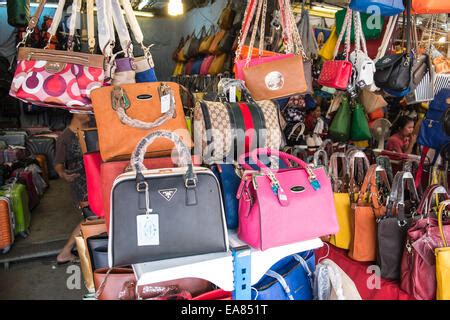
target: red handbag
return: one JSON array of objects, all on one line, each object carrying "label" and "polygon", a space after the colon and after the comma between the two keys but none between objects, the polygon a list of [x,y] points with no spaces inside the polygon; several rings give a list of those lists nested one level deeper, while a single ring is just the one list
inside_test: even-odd
[{"label": "red handbag", "polygon": [[92,211],[96,216],[100,217],[104,217],[102,189],[101,181],[100,177],[100,173],[102,161],[101,157],[100,152],[96,152],[92,153],[88,153],[83,155],[83,159],[85,168],[87,189],[88,193],[88,200],[89,206]]},{"label": "red handbag", "polygon": [[209,55],[211,56],[207,56],[203,61],[200,70],[200,75],[207,75],[209,71],[209,69],[211,65],[214,60],[215,56],[213,55]]},{"label": "red handbag", "polygon": [[[106,162],[101,164],[101,174],[100,178],[101,186],[101,191],[98,193],[102,195],[103,205],[105,216],[104,215],[107,231],[109,234],[110,212],[110,205],[111,191],[115,180],[118,176],[126,171],[128,166],[130,165],[130,161],[117,161],[115,162]],[[150,158],[144,160],[144,164],[147,169],[167,168],[174,167],[175,160],[170,157],[163,157],[161,158]],[[194,165],[201,163],[197,156],[193,156],[192,159]]]},{"label": "red handbag", "polygon": [[[448,200],[448,194],[444,187],[437,185],[431,185],[425,192],[416,214],[423,217],[416,221],[412,227],[407,231],[407,239],[401,265],[401,288],[409,294],[413,296],[418,300],[436,300],[436,265],[435,248],[444,246],[442,241],[437,218],[431,216],[432,210],[432,204],[437,194],[444,194],[444,198]],[[442,231],[447,239],[450,237],[450,225],[448,219],[444,225]]]},{"label": "red handbag", "polygon": [[346,29],[351,31],[352,15],[352,10],[348,8],[345,20],[347,24],[347,28],[342,28],[341,33],[337,42],[334,53],[333,60],[327,61],[324,62],[318,81],[320,85],[328,87],[342,90],[346,90],[350,80],[352,73],[352,65],[349,61],[350,43],[350,32],[346,32],[346,60],[334,60],[336,56],[345,31]]}]

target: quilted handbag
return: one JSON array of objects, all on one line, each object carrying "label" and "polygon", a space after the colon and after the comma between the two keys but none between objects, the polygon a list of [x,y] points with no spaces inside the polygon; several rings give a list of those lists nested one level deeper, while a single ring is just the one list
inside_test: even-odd
[{"label": "quilted handbag", "polygon": [[352,0],[349,5],[351,9],[365,13],[371,13],[371,6],[375,6],[380,10],[379,13],[382,16],[392,16],[397,15],[403,12],[405,8],[402,0]]},{"label": "quilted handbag", "polygon": [[[126,84],[120,87],[104,87],[93,91],[92,96],[98,131],[100,152],[103,161],[114,160],[128,158],[140,139],[149,133],[159,129],[177,131],[188,146],[192,144],[189,132],[187,128],[178,84],[169,82],[153,82],[147,83]],[[150,150],[148,156],[156,157],[170,154],[173,146],[169,141],[162,139],[155,142]]]},{"label": "quilted handbag", "polygon": [[352,72],[352,65],[349,61],[350,41],[348,32],[345,41],[347,45],[346,52],[346,56],[345,60],[334,60],[336,56],[341,42],[343,38],[344,31],[350,29],[352,22],[352,13],[351,9],[347,9],[346,22],[347,28],[342,28],[335,48],[332,60],[324,62],[319,76],[318,83],[323,86],[342,90],[346,90],[349,83]]},{"label": "quilted handbag", "polygon": [[313,288],[315,265],[315,258],[314,251],[308,251],[291,255],[279,261],[268,270],[260,281],[252,287],[252,300],[313,300]]},{"label": "quilted handbag", "polygon": [[[38,106],[56,107],[66,109],[73,109],[85,111],[92,111],[90,95],[93,89],[103,86],[104,74],[103,68],[104,62],[103,55],[88,54],[79,52],[19,47],[17,66],[9,95]],[[42,1],[28,25],[28,30],[33,30],[36,26],[46,1]],[[71,49],[75,32],[75,18],[71,19],[68,48]],[[57,15],[53,21],[50,34],[54,35],[61,18]],[[72,16],[76,17],[81,1],[74,0]],[[93,26],[88,28],[90,40],[94,39]],[[20,44],[25,44],[30,33],[29,31]],[[64,7],[64,2],[60,1],[59,6]],[[89,14],[94,14],[90,10]]]},{"label": "quilted handbag", "polygon": [[96,216],[100,217],[104,217],[103,203],[102,192],[102,188],[101,184],[100,173],[102,160],[99,152],[93,152],[95,153],[84,154],[83,159],[86,175],[86,183],[87,187],[88,197],[89,206]]},{"label": "quilted handbag", "polygon": [[[275,247],[312,239],[323,236],[334,234],[339,230],[334,203],[331,183],[323,167],[311,169],[305,162],[289,154],[269,149],[255,149],[251,154],[252,160],[260,168],[259,172],[244,172],[237,194],[239,201],[239,218],[238,237],[252,247],[263,250]],[[258,154],[273,155],[297,164],[299,168],[279,170],[275,173],[258,159]],[[309,209],[315,207],[314,213]]]},{"label": "quilted handbag", "polygon": [[[115,181],[111,194],[111,205],[110,238],[108,251],[110,267],[141,263],[174,258],[228,251],[228,238],[219,182],[210,170],[205,168],[193,167],[191,159],[191,152],[176,134],[168,131],[157,131],[147,135],[137,145],[134,151],[130,163],[134,172],[121,174]],[[144,167],[143,162],[147,147],[157,139],[168,139],[175,145],[178,152],[181,168],[148,170]],[[123,201],[123,199],[136,199],[133,201]]]}]

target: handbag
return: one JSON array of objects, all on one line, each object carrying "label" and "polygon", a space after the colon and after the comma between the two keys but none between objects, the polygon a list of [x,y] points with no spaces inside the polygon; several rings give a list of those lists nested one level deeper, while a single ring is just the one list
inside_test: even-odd
[{"label": "handbag", "polygon": [[222,73],[224,70],[224,65],[227,58],[227,54],[225,53],[223,53],[216,56],[214,56],[214,58],[208,70],[208,74],[212,75],[216,75]]},{"label": "handbag", "polygon": [[324,60],[329,61],[327,60],[332,60],[334,57],[334,50],[336,46],[338,40],[338,36],[336,32],[336,28],[334,25],[331,30],[331,33],[328,39],[327,39],[325,43],[319,51],[319,56]]},{"label": "handbag", "polygon": [[350,137],[352,141],[363,141],[371,139],[372,136],[369,127],[366,115],[362,106],[360,103],[356,103],[353,109],[352,114],[352,122],[351,126]]},{"label": "handbag", "polygon": [[[260,168],[261,172],[244,172],[237,194],[239,202],[239,220],[238,237],[252,247],[264,250],[279,246],[312,239],[323,236],[336,233],[339,229],[334,204],[331,183],[322,167],[312,169],[303,161],[291,155],[266,148],[254,150],[251,154],[252,160]],[[275,173],[258,159],[258,154],[271,155],[296,163],[300,168],[281,170]],[[316,209],[314,213],[309,210],[313,205]]]},{"label": "handbag", "polygon": [[449,286],[450,280],[449,276],[450,264],[450,252],[446,236],[442,219],[443,214],[447,207],[450,203],[450,201],[445,201],[440,204],[438,214],[438,222],[440,233],[441,238],[443,246],[435,249],[436,261],[436,275],[437,285],[436,300],[450,300],[450,290]]},{"label": "handbag", "polygon": [[397,15],[401,13],[405,10],[402,0],[352,0],[349,6],[352,10],[359,11],[365,13],[370,13],[371,6],[376,6],[378,9],[381,16],[392,16]]},{"label": "handbag", "polygon": [[252,286],[252,300],[313,300],[313,286],[315,266],[315,258],[314,251],[307,251],[300,253],[291,255],[279,261],[268,270],[258,283]]},{"label": "handbag", "polygon": [[207,34],[202,40],[199,47],[199,54],[209,54],[209,49],[211,46],[212,42],[214,39],[215,32],[214,34],[215,27],[212,24]]},{"label": "handbag", "polygon": [[339,36],[334,52],[332,60],[328,61],[324,61],[320,75],[318,80],[318,84],[326,87],[338,89],[342,90],[346,90],[349,83],[352,72],[352,65],[349,61],[349,56],[350,44],[349,33],[348,33],[345,41],[346,45],[346,52],[345,60],[335,60],[340,44],[343,38],[344,32],[346,29],[349,30],[351,26],[352,22],[352,13],[351,9],[347,9],[346,22],[347,28],[343,28]]},{"label": "handbag", "polygon": [[412,8],[414,13],[417,14],[437,14],[446,13],[450,12],[450,5],[448,2],[435,0],[412,0]]},{"label": "handbag", "polygon": [[190,59],[195,58],[199,53],[199,49],[201,42],[201,41],[206,34],[206,29],[204,25],[201,29],[200,34],[199,36],[193,36],[189,47],[188,52],[186,57]]},{"label": "handbag", "polygon": [[[330,158],[330,165],[329,174],[332,184],[334,195],[334,201],[336,209],[336,213],[339,226],[339,231],[329,237],[328,242],[337,247],[349,250],[352,237],[351,217],[352,215],[348,182],[350,173],[349,170],[349,163],[345,153],[339,152],[334,152]],[[340,161],[341,166],[338,165]],[[339,166],[341,170],[339,172]]]},{"label": "handbag", "polygon": [[[146,136],[139,142],[134,151],[130,162],[133,168],[133,172],[122,174],[116,179],[111,192],[111,210],[109,251],[109,266],[119,266],[182,257],[228,251],[228,236],[226,230],[226,224],[219,184],[213,173],[209,169],[193,167],[191,159],[190,151],[176,134],[168,131],[157,131]],[[158,139],[167,139],[174,143],[180,156],[179,161],[183,168],[175,169],[166,169],[146,170],[143,164],[143,160],[147,147]],[[123,202],[123,198],[136,200]],[[130,212],[134,213],[134,218],[130,218]],[[124,239],[136,239],[128,242]]]},{"label": "handbag", "polygon": [[375,112],[388,106],[388,104],[381,94],[374,93],[367,89],[362,89],[359,96],[361,102],[364,107],[365,112],[370,116],[370,114]]},{"label": "handbag", "polygon": [[191,74],[194,75],[198,75],[200,74],[200,70],[203,62],[203,58],[202,58],[195,60],[192,66]]},{"label": "handbag", "polygon": [[[357,201],[352,204],[352,231],[353,237],[350,246],[349,257],[357,261],[367,262],[376,260],[376,245],[377,233],[376,219],[384,216],[386,212],[385,204],[381,201],[383,196],[381,188],[382,183],[389,191],[390,187],[389,182],[385,171],[376,165],[370,166],[360,190]],[[380,184],[377,183],[377,173],[380,173]]]},{"label": "handbag", "polygon": [[227,32],[226,30],[219,30],[214,36],[214,37],[209,48],[208,52],[213,55],[217,55],[221,53],[219,47],[220,43],[225,36],[226,36]]},{"label": "handbag", "polygon": [[377,242],[378,246],[377,255],[377,263],[381,270],[381,276],[386,279],[393,280],[399,280],[401,274],[400,269],[403,250],[405,244],[407,231],[411,225],[414,213],[418,207],[419,199],[414,183],[414,178],[410,172],[399,171],[395,176],[387,205],[386,215],[377,221]]},{"label": "handbag", "polygon": [[280,128],[277,105],[273,102],[268,100],[255,102],[249,94],[242,82],[234,81],[234,85],[240,89],[243,94],[244,102],[234,103],[214,102],[202,101],[196,104],[194,115],[195,150],[199,150],[204,163],[223,162],[224,158],[231,160],[237,160],[241,154],[259,147],[265,147],[275,149],[280,149],[283,145],[283,140],[282,133]]},{"label": "handbag", "polygon": [[411,11],[410,2],[407,0],[406,13],[406,37],[407,47],[405,53],[393,54],[389,54],[384,56],[375,63],[376,71],[374,77],[376,86],[384,90],[388,93],[395,96],[402,97],[410,92],[410,88],[413,62],[413,55],[411,49],[411,34],[412,30],[411,21]]},{"label": "handbag", "polygon": [[112,269],[105,268],[94,271],[95,294],[96,300],[129,300],[125,297],[130,297],[127,291],[127,286],[135,287],[136,281],[136,278],[132,268],[114,268]]},{"label": "handbag", "polygon": [[26,0],[7,0],[7,10],[8,24],[13,27],[26,27],[29,23],[30,15],[30,11],[29,2]]},{"label": "handbag", "polygon": [[179,60],[180,54],[180,52],[184,45],[184,37],[182,37],[179,42],[179,44],[178,46],[172,54],[172,60],[176,62],[182,62]]},{"label": "handbag", "polygon": [[[288,38],[286,51],[286,55],[275,57],[260,58],[255,62],[251,64],[252,58],[250,52],[248,54],[242,69],[247,87],[256,100],[276,99],[307,92],[308,88],[304,63],[307,58],[302,45],[300,37],[290,5],[283,0],[279,0],[280,7],[284,13],[285,17],[282,24],[283,30],[292,30],[292,34]],[[253,48],[260,19],[262,20],[260,34],[264,34],[265,26],[265,18],[266,0],[262,2],[258,3],[258,9],[256,15],[254,27],[250,42],[250,48]],[[242,38],[236,55],[239,56],[246,38]],[[259,52],[262,53],[264,46],[264,37],[260,37]],[[309,91],[313,90],[310,84]],[[242,64],[236,63],[238,67]],[[309,65],[307,70],[311,70]]]},{"label": "handbag", "polygon": [[220,29],[227,30],[231,28],[236,14],[236,12],[233,8],[233,2],[229,0],[227,4],[224,9],[223,9],[218,21],[218,25]]},{"label": "handbag", "polygon": [[[368,20],[372,18],[372,13],[361,12],[362,28],[363,34],[366,39],[377,39],[381,37],[383,26],[383,16],[378,16],[381,21],[381,25],[376,23],[368,23]],[[336,29],[337,33],[340,33],[342,29],[345,29],[346,21],[345,23],[346,11],[348,9],[341,9],[335,13]],[[351,27],[350,40],[353,43],[356,39],[355,34],[355,27]],[[380,13],[376,12],[374,13],[378,15]],[[348,10],[352,10],[351,6]]]},{"label": "handbag", "polygon": [[314,299],[317,300],[363,300],[362,299],[353,281],[336,263],[329,259],[319,259],[320,263],[317,264],[314,277]]},{"label": "handbag", "polygon": [[108,243],[108,235],[105,233],[99,235],[90,237],[86,239],[89,255],[92,262],[92,268],[95,272],[95,270],[108,267],[107,249]]},{"label": "handbag", "polygon": [[351,125],[352,118],[351,111],[347,97],[342,97],[341,104],[336,114],[333,119],[329,128],[330,137],[337,141],[346,142],[350,139],[350,135]]},{"label": "handbag", "polygon": [[[449,195],[444,187],[437,185],[431,185],[425,191],[417,213],[420,218],[416,220],[407,233],[407,238],[403,253],[401,267],[401,288],[418,300],[434,300],[436,297],[436,264],[435,249],[443,246],[438,219],[434,216],[438,215],[433,204],[433,199],[438,207],[440,198],[437,194],[444,194],[446,200]],[[446,238],[450,237],[450,226],[447,221],[442,228]]]},{"label": "handbag", "polygon": [[[91,111],[91,104],[90,95],[92,90],[103,86],[104,74],[103,67],[104,59],[102,55],[89,54],[77,52],[57,50],[40,49],[25,47],[20,47],[18,51],[17,66],[9,94],[14,97],[26,102],[41,106],[56,107],[66,109],[74,109],[84,111]],[[72,6],[73,10],[68,40],[68,50],[72,48],[77,10],[80,5],[80,0],[76,0]],[[34,30],[45,5],[45,1],[42,1],[28,25],[28,30]],[[60,22],[60,16],[56,16],[49,31],[53,37]],[[93,25],[88,27],[89,39],[94,40]],[[32,33],[28,31],[20,45],[26,44],[28,36]],[[59,5],[62,11],[64,3],[60,1]],[[89,15],[93,14],[92,10]]]},{"label": "handbag", "polygon": [[93,152],[95,153],[84,154],[83,157],[84,167],[86,175],[86,182],[88,197],[89,206],[94,213],[98,217],[102,217],[105,215],[103,209],[103,201],[102,197],[101,188],[100,172],[102,160],[99,152]]},{"label": "handbag", "polygon": [[[100,153],[103,161],[118,160],[128,157],[140,139],[150,132],[154,132],[159,129],[176,131],[181,135],[184,142],[190,147],[192,142],[187,128],[178,84],[169,82],[155,82],[151,83],[130,84],[119,87],[106,87],[96,90],[92,94],[93,104],[98,129]],[[151,156],[161,156],[170,154],[172,147],[171,143],[161,139],[155,143],[149,151]]]},{"label": "handbag", "polygon": [[212,55],[208,55],[210,56],[205,57],[202,62],[200,69],[200,75],[204,75],[203,76],[207,75],[212,64],[215,58],[216,57]]}]

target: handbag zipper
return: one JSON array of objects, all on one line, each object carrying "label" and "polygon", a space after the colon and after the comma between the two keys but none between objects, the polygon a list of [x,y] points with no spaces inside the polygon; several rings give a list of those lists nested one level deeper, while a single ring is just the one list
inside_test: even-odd
[{"label": "handbag zipper", "polygon": [[47,59],[51,61],[65,63],[69,63],[74,60],[75,60],[82,63],[80,64],[84,64],[89,62],[89,59],[75,56],[65,55],[54,55],[52,54],[40,53],[31,52],[27,54],[27,61],[34,60],[38,60],[41,58]]}]

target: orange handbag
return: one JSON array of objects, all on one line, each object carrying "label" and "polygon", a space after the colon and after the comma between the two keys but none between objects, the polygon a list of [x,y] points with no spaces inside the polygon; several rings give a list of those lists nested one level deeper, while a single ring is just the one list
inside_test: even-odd
[{"label": "orange handbag", "polygon": [[384,118],[384,112],[382,108],[380,108],[371,113],[368,113],[369,120],[372,121],[379,119]]},{"label": "orange handbag", "polygon": [[[186,145],[191,149],[192,141],[186,122],[178,84],[170,82],[147,82],[115,86],[103,87],[92,92],[92,98],[98,131],[100,153],[103,161],[119,160],[123,159],[128,160],[133,151],[142,138],[154,131],[161,130],[176,131]],[[158,139],[148,150],[147,157],[154,157],[170,155],[174,146],[168,139]]]},{"label": "orange handbag", "polygon": [[447,0],[412,0],[412,8],[414,13],[417,14],[433,14],[450,13],[450,2]]},{"label": "orange handbag", "polygon": [[220,53],[219,48],[220,43],[225,36],[227,32],[226,30],[220,30],[214,35],[214,39],[212,40],[211,45],[209,48],[209,53],[212,54],[216,55]]},{"label": "orange handbag", "polygon": [[[386,212],[386,207],[381,203],[379,203],[379,191],[377,187],[377,165],[371,165],[366,175],[362,186],[359,195],[357,202],[352,204],[353,215],[351,221],[352,222],[353,238],[350,245],[349,257],[357,261],[368,262],[376,260],[377,236],[377,224],[376,219],[384,216]],[[384,170],[380,172],[385,185],[389,186],[386,172]]]}]

